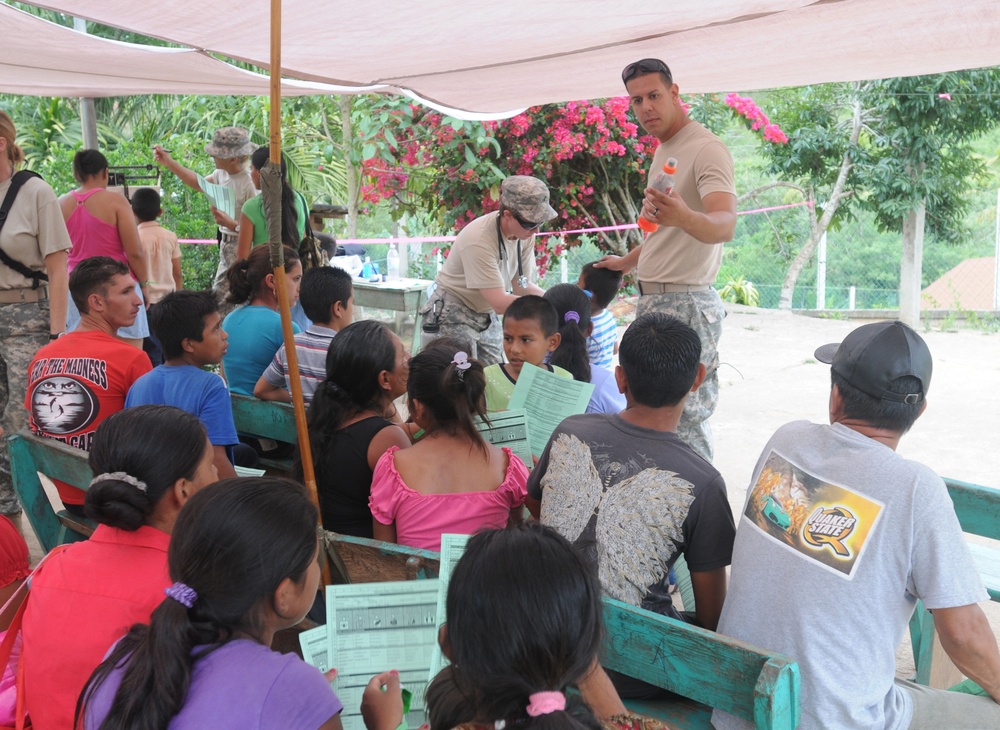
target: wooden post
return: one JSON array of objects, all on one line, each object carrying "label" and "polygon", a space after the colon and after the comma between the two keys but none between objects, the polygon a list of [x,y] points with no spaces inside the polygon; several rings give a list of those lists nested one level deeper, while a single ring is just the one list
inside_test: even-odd
[{"label": "wooden post", "polygon": [[[292,325],[280,231],[281,204],[271,212],[278,217],[279,225],[267,227],[272,232],[269,243],[275,286],[275,295],[278,301],[290,383],[304,482],[319,511],[320,507],[307,425],[305,407]],[[270,9],[271,17],[270,56],[271,60],[270,75],[271,104],[270,109],[270,138],[269,151],[271,164],[280,170],[281,160],[281,0],[271,0]],[[330,585],[330,572],[328,563],[325,559],[322,564],[323,585]],[[320,556],[325,555],[325,550],[320,550]],[[322,517],[318,526],[322,528]]]}]

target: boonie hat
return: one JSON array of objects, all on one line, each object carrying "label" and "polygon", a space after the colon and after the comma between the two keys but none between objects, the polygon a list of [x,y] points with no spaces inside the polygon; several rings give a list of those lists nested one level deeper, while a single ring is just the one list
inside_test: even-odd
[{"label": "boonie hat", "polygon": [[214,133],[212,142],[205,147],[205,153],[211,157],[230,158],[249,156],[256,150],[257,145],[251,142],[248,131],[237,127],[226,127],[218,130]]},{"label": "boonie hat", "polygon": [[[865,325],[851,332],[842,342],[825,345],[815,351],[816,360],[832,365],[832,370],[857,389],[876,399],[915,404],[923,401],[929,388],[932,372],[932,357],[924,340],[910,327],[899,321],[892,321]],[[921,384],[920,392],[904,394],[888,392],[892,381],[903,376],[917,377]]]},{"label": "boonie hat", "polygon": [[558,213],[549,203],[550,195],[548,187],[542,180],[528,176],[509,176],[502,182],[500,202],[527,221],[535,223],[542,223],[557,217]]}]

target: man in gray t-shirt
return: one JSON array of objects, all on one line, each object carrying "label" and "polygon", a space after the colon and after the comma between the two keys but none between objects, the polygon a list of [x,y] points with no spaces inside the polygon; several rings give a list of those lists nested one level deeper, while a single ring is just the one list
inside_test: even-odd
[{"label": "man in gray t-shirt", "polygon": [[[829,426],[797,421],[781,427],[766,446],[756,466],[734,546],[730,591],[719,624],[719,632],[786,655],[800,663],[802,683],[800,728],[1000,728],[1000,704],[987,698],[935,690],[894,679],[895,654],[918,599],[932,612],[942,645],[957,667],[1000,701],[1000,654],[986,618],[977,603],[988,597],[966,545],[944,482],[928,468],[894,453],[900,438],[923,412],[932,371],[931,353],[918,333],[899,322],[882,322],[857,328],[841,343],[817,349],[816,359],[832,364]],[[712,723],[719,729],[751,727],[744,721],[716,710]]]}]

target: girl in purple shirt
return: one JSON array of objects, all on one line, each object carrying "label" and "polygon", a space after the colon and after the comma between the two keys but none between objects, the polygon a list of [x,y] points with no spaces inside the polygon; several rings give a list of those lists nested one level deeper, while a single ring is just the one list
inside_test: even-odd
[{"label": "girl in purple shirt", "polygon": [[157,728],[168,729],[276,727],[339,730],[342,705],[322,673],[293,655],[278,654],[269,649],[274,632],[297,624],[313,604],[320,578],[316,529],[319,513],[300,484],[279,478],[244,478],[219,481],[195,494],[178,517],[167,556],[173,585],[165,590],[167,598],[153,613],[149,625],[136,625],[113,649],[91,678],[83,692],[84,728]]}]

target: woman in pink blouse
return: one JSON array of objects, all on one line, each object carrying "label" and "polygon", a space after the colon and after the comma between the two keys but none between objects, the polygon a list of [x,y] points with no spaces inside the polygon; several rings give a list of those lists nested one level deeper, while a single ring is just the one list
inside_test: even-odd
[{"label": "woman in pink blouse", "polygon": [[374,472],[370,500],[375,539],[436,551],[440,549],[441,533],[470,534],[484,528],[503,528],[508,522],[519,520],[526,494],[527,468],[508,448],[500,449],[484,441],[476,426],[475,417],[486,417],[485,377],[482,365],[450,347],[432,345],[410,360],[408,387],[409,409],[414,422],[426,433],[413,447],[401,451],[393,446],[381,457]]}]

